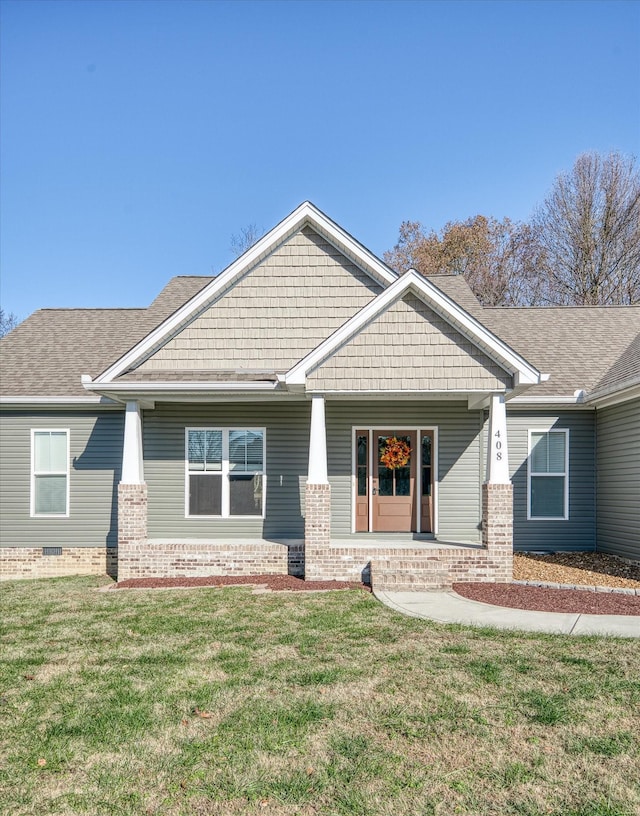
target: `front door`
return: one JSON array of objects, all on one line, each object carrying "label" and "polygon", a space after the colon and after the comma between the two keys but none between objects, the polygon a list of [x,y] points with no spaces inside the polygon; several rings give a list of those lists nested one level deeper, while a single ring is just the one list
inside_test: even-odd
[{"label": "front door", "polygon": [[373,430],[373,445],[374,461],[372,485],[372,528],[374,532],[410,532],[416,530],[416,460],[415,449],[416,435],[415,431],[392,430]]},{"label": "front door", "polygon": [[433,445],[433,431],[422,431],[395,429],[356,430],[355,447],[355,531],[360,532],[431,532],[433,515],[432,493],[433,489],[432,449]]}]

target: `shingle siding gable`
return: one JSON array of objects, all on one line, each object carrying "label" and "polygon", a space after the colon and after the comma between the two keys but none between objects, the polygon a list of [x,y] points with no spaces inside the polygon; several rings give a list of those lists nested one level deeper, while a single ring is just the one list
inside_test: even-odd
[{"label": "shingle siding gable", "polygon": [[311,390],[401,391],[408,390],[442,391],[447,390],[501,390],[512,381],[510,375],[414,295],[410,293],[394,304],[310,374],[307,387]]},{"label": "shingle siding gable", "polygon": [[285,371],[343,324],[378,294],[383,288],[308,226],[297,233],[247,273],[216,302],[205,310],[177,335],[137,368],[141,372],[156,370],[235,370],[239,368]]}]

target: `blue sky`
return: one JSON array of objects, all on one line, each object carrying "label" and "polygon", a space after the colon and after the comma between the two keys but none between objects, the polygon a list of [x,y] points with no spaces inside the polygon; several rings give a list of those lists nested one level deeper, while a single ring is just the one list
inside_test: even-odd
[{"label": "blue sky", "polygon": [[142,306],[149,303],[172,275],[217,273],[233,259],[229,239],[248,223],[269,230],[303,200],[312,201],[378,255],[394,245],[403,219],[419,220],[433,228],[480,213],[523,220],[542,199],[556,176],[586,150],[640,152],[640,2],[256,2],[155,2],[20,2],[1,0],[1,299],[3,308],[23,318],[37,308],[60,306]]}]

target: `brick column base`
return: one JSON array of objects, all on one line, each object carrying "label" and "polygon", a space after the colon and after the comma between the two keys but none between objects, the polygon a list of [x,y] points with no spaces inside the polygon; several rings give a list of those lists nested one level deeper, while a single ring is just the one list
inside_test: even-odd
[{"label": "brick column base", "polygon": [[125,580],[132,575],[132,564],[137,561],[140,548],[145,546],[147,541],[147,484],[129,484],[119,483],[118,488],[118,580]]},{"label": "brick column base", "polygon": [[307,483],[305,494],[305,526],[304,571],[305,578],[309,580],[321,580],[325,578],[326,568],[329,564],[330,558],[331,500],[331,489],[329,484],[311,484]]},{"label": "brick column base", "polygon": [[495,569],[495,581],[510,582],[513,577],[513,489],[511,484],[483,483],[482,488],[482,546],[488,551],[488,555]]}]

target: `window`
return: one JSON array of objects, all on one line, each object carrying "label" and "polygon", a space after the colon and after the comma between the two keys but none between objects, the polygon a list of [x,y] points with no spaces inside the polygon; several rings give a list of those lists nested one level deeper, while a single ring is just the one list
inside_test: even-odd
[{"label": "window", "polygon": [[264,516],[265,481],[265,429],[186,428],[186,515],[227,517],[242,516]]},{"label": "window", "polygon": [[557,430],[547,431],[529,430],[528,482],[528,519],[553,520],[567,520],[569,516],[568,508],[569,430]]},{"label": "window", "polygon": [[53,516],[68,517],[69,511],[69,430],[47,430],[33,429],[31,443],[31,516]]}]

